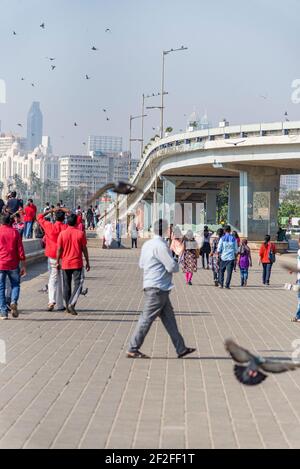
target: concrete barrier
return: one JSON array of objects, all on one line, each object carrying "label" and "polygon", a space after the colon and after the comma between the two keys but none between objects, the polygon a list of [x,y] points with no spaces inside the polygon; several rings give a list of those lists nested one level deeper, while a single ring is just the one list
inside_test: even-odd
[{"label": "concrete barrier", "polygon": [[45,259],[44,250],[41,246],[41,240],[39,239],[30,239],[28,240],[23,240],[23,243],[25,251],[26,257],[26,261],[27,265],[37,262],[41,261],[41,260]]}]

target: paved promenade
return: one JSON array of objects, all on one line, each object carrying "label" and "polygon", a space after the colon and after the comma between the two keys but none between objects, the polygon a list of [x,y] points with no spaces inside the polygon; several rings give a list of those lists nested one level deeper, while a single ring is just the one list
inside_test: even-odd
[{"label": "paved promenade", "polygon": [[294,339],[300,339],[300,325],[291,323],[290,319],[296,307],[296,293],[282,290],[282,285],[291,278],[276,265],[270,288],[260,286],[260,267],[254,266],[247,290],[238,288],[239,275],[235,273],[232,291],[219,290],[212,286],[211,272],[198,270],[192,288],[184,285],[184,274],[177,274],[172,299],[180,328],[188,346],[197,346],[197,354],[179,361],[161,323],[156,321],[144,344],[143,352],[152,356],[152,360],[130,360],[125,357],[128,340],[136,323],[143,302],[141,276],[137,263],[139,252],[125,249],[108,251],[93,247],[90,251],[92,269],[85,280],[90,292],[87,297],[81,297],[78,306],[79,317],[74,318],[62,313],[46,313],[47,295],[37,292],[48,282],[45,263],[30,267],[30,274],[22,286],[22,297],[20,305],[23,311],[19,319],[0,323],[0,339],[5,340],[7,348],[7,365],[0,365],[0,448],[278,448],[300,448],[300,371],[278,376],[270,376],[261,386],[252,388],[242,387],[235,379],[232,372],[232,362],[224,351],[223,343],[225,338],[232,337],[242,344],[267,356],[290,357]]}]

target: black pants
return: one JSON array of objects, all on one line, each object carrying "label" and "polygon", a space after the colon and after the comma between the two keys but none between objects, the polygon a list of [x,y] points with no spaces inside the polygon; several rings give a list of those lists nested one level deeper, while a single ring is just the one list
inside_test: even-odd
[{"label": "black pants", "polygon": [[228,261],[223,261],[222,259],[219,274],[219,282],[221,286],[224,286],[224,277],[225,271],[227,271],[226,282],[226,288],[230,287],[231,280],[235,262],[234,260]]},{"label": "black pants", "polygon": [[133,247],[137,248],[137,238],[133,238],[131,239],[132,243],[132,248],[135,248]]},{"label": "black pants", "polygon": [[206,259],[206,266],[209,266],[209,252],[202,252],[201,257],[202,255],[202,266],[204,270],[205,268],[205,257]]},{"label": "black pants", "polygon": [[269,284],[271,275],[272,265],[271,263],[263,263],[263,284]]},{"label": "black pants", "polygon": [[[84,280],[84,272],[83,268],[81,269],[73,269],[63,270],[63,295],[66,306],[70,305],[75,306],[81,292]],[[72,289],[72,278],[74,283],[73,290]]]}]

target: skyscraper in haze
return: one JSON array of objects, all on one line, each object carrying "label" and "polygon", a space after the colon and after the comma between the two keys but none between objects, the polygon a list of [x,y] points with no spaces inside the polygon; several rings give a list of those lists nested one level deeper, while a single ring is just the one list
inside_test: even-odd
[{"label": "skyscraper in haze", "polygon": [[39,145],[42,143],[43,127],[43,117],[42,113],[40,109],[40,102],[33,102],[28,113],[27,120],[27,136],[28,150],[31,151],[35,149]]}]

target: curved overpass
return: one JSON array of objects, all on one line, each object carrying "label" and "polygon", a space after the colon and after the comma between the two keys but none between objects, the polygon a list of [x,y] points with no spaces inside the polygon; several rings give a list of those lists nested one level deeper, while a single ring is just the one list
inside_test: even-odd
[{"label": "curved overpass", "polygon": [[[127,204],[129,211],[133,210],[140,201],[173,204],[194,203],[204,203],[207,222],[214,223],[216,216],[216,195],[225,184],[230,183],[229,206],[229,222],[243,234],[251,239],[262,237],[268,231],[274,235],[277,230],[277,216],[279,197],[280,176],[284,174],[300,174],[300,122],[281,122],[277,123],[235,126],[189,132],[175,135],[153,142],[146,151],[130,181],[143,190],[131,195],[120,203],[120,209]],[[151,220],[158,214],[152,212]]]}]

